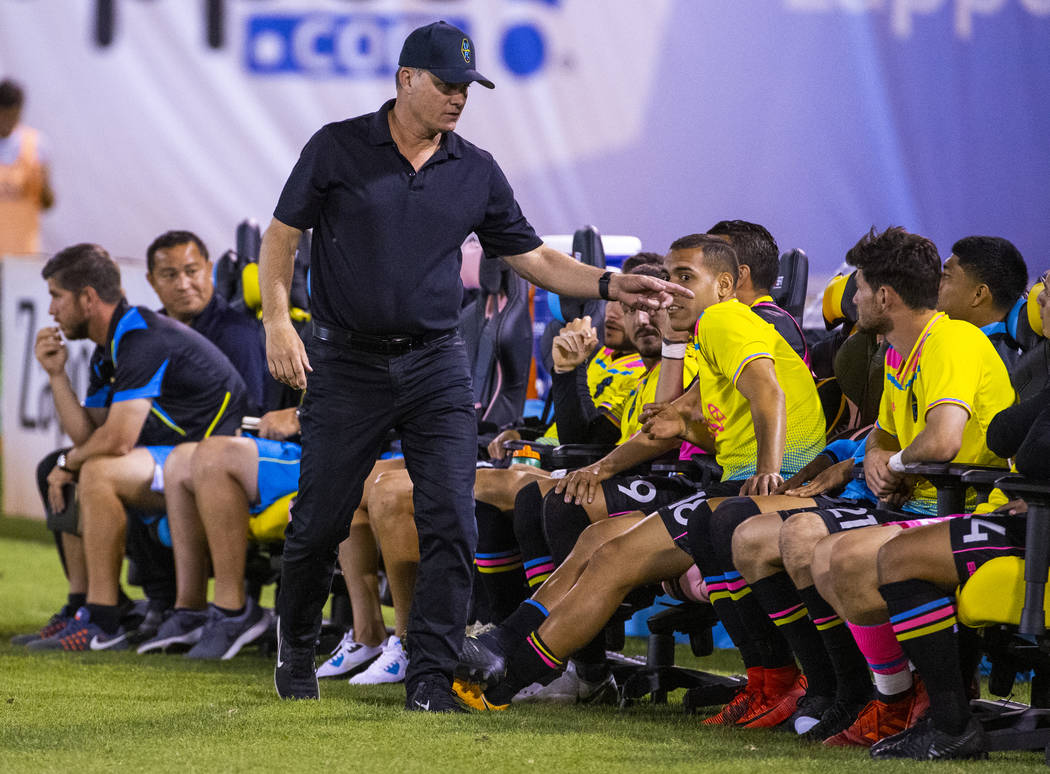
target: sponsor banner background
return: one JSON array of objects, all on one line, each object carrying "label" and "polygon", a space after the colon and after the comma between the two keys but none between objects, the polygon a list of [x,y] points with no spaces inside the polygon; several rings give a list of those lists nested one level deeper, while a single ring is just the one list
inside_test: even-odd
[{"label": "sponsor banner background", "polygon": [[50,138],[58,206],[45,220],[46,250],[85,240],[98,241],[120,255],[140,256],[153,235],[174,226],[198,230],[216,256],[233,243],[233,226],[245,216],[267,222],[282,184],[302,145],[321,124],[373,110],[393,93],[393,73],[402,37],[416,24],[443,17],[468,27],[476,42],[479,69],[498,84],[494,92],[474,87],[459,131],[497,156],[528,215],[540,232],[567,232],[591,222],[607,233],[636,233],[648,249],[664,250],[676,236],[705,229],[722,217],[745,217],[768,225],[783,248],[801,246],[810,254],[816,277],[832,273],[845,251],[868,227],[898,224],[931,236],[946,255],[953,240],[970,233],[998,233],[1015,240],[1035,271],[1045,268],[1044,246],[1050,237],[1050,0],[543,0],[227,0],[211,3],[176,0],[9,0],[0,3],[0,73],[21,79],[30,91],[26,119]]}]

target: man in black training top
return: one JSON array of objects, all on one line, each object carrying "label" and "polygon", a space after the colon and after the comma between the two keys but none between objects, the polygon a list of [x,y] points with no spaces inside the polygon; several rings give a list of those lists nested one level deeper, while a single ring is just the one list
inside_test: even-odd
[{"label": "man in black training top", "polygon": [[[327,125],[310,138],[288,180],[263,239],[260,267],[269,366],[275,378],[300,389],[309,385],[301,414],[303,453],[299,494],[286,536],[278,614],[277,693],[284,698],[319,698],[312,659],[338,544],[345,538],[366,477],[390,428],[398,428],[412,481],[421,560],[408,632],[410,666],[406,681],[407,709],[449,712],[463,709],[451,692],[451,678],[463,637],[470,597],[476,532],[472,494],[476,454],[476,420],[465,346],[455,331],[462,296],[460,244],[474,231],[489,256],[501,256],[523,277],[560,294],[575,297],[602,297],[652,309],[669,303],[671,292],[689,292],[653,277],[605,273],[544,246],[514,200],[512,189],[491,155],[454,134],[471,82],[493,87],[475,68],[475,48],[466,33],[442,21],[414,30],[404,42],[396,75],[396,97],[374,113]],[[314,228],[310,303],[316,330],[308,354],[287,317],[294,251],[302,231]]]}]

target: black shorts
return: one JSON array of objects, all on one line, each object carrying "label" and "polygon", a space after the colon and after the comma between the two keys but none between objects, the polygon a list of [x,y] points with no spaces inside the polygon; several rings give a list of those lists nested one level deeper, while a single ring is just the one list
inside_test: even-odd
[{"label": "black shorts", "polygon": [[1023,556],[1026,543],[1026,516],[996,513],[957,517],[949,520],[949,527],[952,551],[959,578],[964,582],[984,563],[999,556]]},{"label": "black shorts", "polygon": [[649,514],[668,504],[687,497],[698,491],[698,486],[685,477],[679,476],[630,476],[626,477],[614,477],[601,483],[609,516],[613,517],[637,511]]},{"label": "black shorts", "polygon": [[821,518],[830,534],[865,527],[882,525],[909,520],[911,516],[905,513],[877,508],[868,502],[841,498],[817,497],[817,509],[800,509],[794,512],[813,512]]},{"label": "black shorts", "polygon": [[[691,556],[695,556],[694,542],[692,536],[691,524],[695,524],[696,512],[710,499],[737,496],[745,481],[741,480],[722,482],[715,482],[703,490],[695,490],[688,496],[659,508],[657,512],[672,539],[679,548]],[[710,512],[705,507],[704,511]]]}]

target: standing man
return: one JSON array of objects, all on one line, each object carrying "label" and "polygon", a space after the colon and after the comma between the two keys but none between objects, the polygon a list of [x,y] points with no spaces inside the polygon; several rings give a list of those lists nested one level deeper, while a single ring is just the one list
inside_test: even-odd
[{"label": "standing man", "polygon": [[[281,698],[319,698],[313,655],[338,544],[345,538],[367,474],[390,427],[400,430],[407,468],[414,484],[414,506],[421,560],[408,632],[410,667],[406,682],[408,710],[450,712],[463,710],[451,690],[451,678],[462,642],[472,584],[472,562],[476,539],[473,492],[476,451],[476,420],[465,345],[455,331],[462,293],[460,244],[475,232],[488,255],[500,255],[524,278],[565,296],[614,299],[651,309],[670,303],[670,292],[690,292],[649,276],[605,273],[544,246],[514,200],[512,189],[492,156],[454,133],[471,82],[494,88],[475,68],[475,48],[466,33],[442,21],[414,30],[404,42],[396,75],[396,97],[374,113],[325,126],[309,140],[286,184],[263,240],[260,266],[268,360],[272,375],[295,388],[309,388],[301,412],[303,451],[299,495],[286,536],[278,614],[278,649],[275,685]],[[302,231],[314,227],[311,304],[315,331],[308,353],[287,318],[294,252]]]},{"label": "standing man", "polygon": [[51,208],[55,202],[50,184],[46,154],[39,131],[20,123],[24,99],[23,89],[12,79],[4,79],[0,84],[0,257],[6,254],[41,252],[39,217],[41,211]]}]

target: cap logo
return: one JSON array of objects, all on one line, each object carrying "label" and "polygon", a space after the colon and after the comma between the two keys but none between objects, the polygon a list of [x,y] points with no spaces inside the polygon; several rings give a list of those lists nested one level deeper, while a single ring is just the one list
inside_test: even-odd
[{"label": "cap logo", "polygon": [[468,65],[470,63],[472,54],[471,49],[471,45],[469,39],[463,38],[461,46],[461,53],[464,60]]}]

